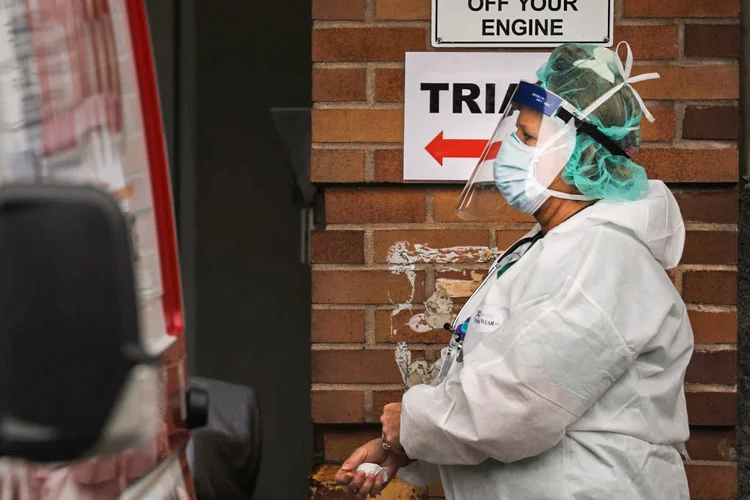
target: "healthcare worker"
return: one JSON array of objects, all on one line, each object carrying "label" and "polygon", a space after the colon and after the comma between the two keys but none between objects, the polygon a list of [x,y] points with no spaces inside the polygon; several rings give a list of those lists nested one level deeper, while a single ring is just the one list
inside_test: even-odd
[{"label": "healthcare worker", "polygon": [[[689,500],[689,492],[682,458],[689,432],[683,381],[693,347],[693,337],[684,303],[665,272],[679,263],[684,243],[684,224],[674,197],[662,182],[648,180],[643,168],[630,160],[641,144],[640,117],[654,120],[632,84],[659,74],[631,76],[632,55],[626,43],[624,64],[616,51],[570,43],[557,48],[537,74],[539,83],[519,82],[495,134],[461,196],[458,211],[463,217],[495,219],[512,208],[537,218],[537,226],[494,263],[486,279],[453,322],[453,341],[442,353],[438,377],[430,384],[414,386],[406,392],[401,403],[388,405],[381,418],[384,436],[359,448],[342,466],[336,481],[363,496],[378,492],[397,471],[400,478],[417,486],[441,481],[448,499],[505,500]],[[368,474],[357,470],[364,461],[386,466],[390,476]]]}]

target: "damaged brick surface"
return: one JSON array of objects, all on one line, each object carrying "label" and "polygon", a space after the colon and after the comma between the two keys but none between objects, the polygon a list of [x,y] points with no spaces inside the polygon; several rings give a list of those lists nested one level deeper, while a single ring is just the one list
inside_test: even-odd
[{"label": "damaged brick surface", "polygon": [[[482,281],[492,260],[530,230],[535,220],[507,207],[491,223],[462,221],[454,211],[463,186],[403,182],[403,104],[404,53],[429,49],[429,0],[378,0],[349,2],[315,1],[314,45],[313,178],[323,194],[315,224],[313,276],[313,364],[316,428],[327,437],[320,450],[329,464],[343,460],[357,446],[381,433],[377,423],[384,405],[401,399],[402,387],[393,349],[403,341],[413,350],[414,376],[422,380],[451,337],[441,324],[458,312]],[[657,120],[653,125],[643,120],[643,150],[635,160],[653,177],[669,183],[686,222],[687,238],[682,263],[668,274],[687,304],[699,352],[691,366],[687,395],[691,431],[690,457],[686,465],[693,498],[721,500],[736,497],[736,397],[737,282],[738,159],[737,155],[739,67],[737,63],[740,0],[617,0],[614,44],[627,39],[637,59],[633,74],[658,71],[662,79],[641,83],[637,89],[648,102]],[[325,487],[317,498],[348,498],[341,491]],[[444,493],[435,485],[424,496],[438,499]],[[397,496],[396,484],[387,493]]]}]

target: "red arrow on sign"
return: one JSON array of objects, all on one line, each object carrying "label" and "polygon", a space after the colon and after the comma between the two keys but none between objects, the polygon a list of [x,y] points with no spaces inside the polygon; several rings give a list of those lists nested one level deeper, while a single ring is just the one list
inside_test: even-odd
[{"label": "red arrow on sign", "polygon": [[[489,140],[463,139],[444,139],[443,134],[443,130],[424,148],[442,167],[444,158],[479,158],[482,154]],[[495,158],[502,142],[497,142],[492,144],[486,159],[491,159]]]}]

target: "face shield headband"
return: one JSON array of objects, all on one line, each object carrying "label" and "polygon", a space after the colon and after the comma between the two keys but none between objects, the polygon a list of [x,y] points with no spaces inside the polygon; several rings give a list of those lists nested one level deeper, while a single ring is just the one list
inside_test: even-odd
[{"label": "face shield headband", "polygon": [[[585,133],[613,154],[629,159],[638,152],[634,150],[625,151],[605,134],[595,125],[586,119],[589,116],[624,87],[628,87],[641,108],[644,117],[650,122],[655,122],[654,118],[647,108],[641,96],[631,84],[643,81],[661,78],[657,72],[631,76],[633,61],[632,49],[627,42],[620,42],[615,49],[615,55],[619,54],[620,47],[624,45],[626,49],[626,60],[624,66],[619,56],[613,59],[623,81],[612,88],[598,98],[584,110],[580,111],[574,106],[548,90],[543,91],[558,100],[554,115],[548,114],[541,110],[546,116],[555,116],[576,129],[578,133]],[[594,59],[593,61],[577,62],[576,66],[587,67],[613,83],[615,78],[605,60]],[[547,141],[552,143],[560,137],[556,136]],[[511,87],[508,94],[518,90]],[[525,82],[520,82],[526,85],[532,85]],[[560,136],[565,133],[561,130]]]}]

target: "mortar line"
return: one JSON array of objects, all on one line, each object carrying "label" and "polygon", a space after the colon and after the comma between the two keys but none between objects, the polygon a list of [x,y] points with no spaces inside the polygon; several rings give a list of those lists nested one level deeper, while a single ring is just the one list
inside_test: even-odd
[{"label": "mortar line", "polygon": [[312,310],[342,310],[340,311],[362,310],[363,311],[367,309],[368,305],[351,305],[329,304],[322,304],[312,303]]},{"label": "mortar line", "polygon": [[316,382],[311,384],[311,390],[316,391],[321,391],[326,390],[333,391],[370,390],[377,391],[375,390],[383,391],[398,390],[402,389],[402,384],[398,383],[389,384],[379,383],[365,384],[367,383],[324,383]]},{"label": "mortar line", "polygon": [[650,107],[669,107],[675,105],[676,103],[680,103],[688,105],[701,106],[737,106],[737,99],[718,99],[714,100],[708,99],[682,99],[678,100],[660,99],[651,99],[647,100],[644,100],[645,104]]},{"label": "mortar line", "polygon": [[426,269],[425,280],[425,296],[430,297],[435,291],[436,275],[436,271],[434,266],[430,266]]},{"label": "mortar line", "polygon": [[690,271],[725,271],[730,272],[737,271],[737,266],[735,265],[702,264],[682,264],[675,268],[683,272]]},{"label": "mortar line", "polygon": [[375,307],[368,307],[365,312],[365,343],[367,348],[377,345],[375,329],[376,327]]},{"label": "mortar line", "polygon": [[691,24],[739,24],[739,19],[736,17],[710,17],[706,18],[690,17],[674,17],[656,18],[634,17],[628,17],[623,19],[623,22],[617,24],[626,26],[638,24],[643,25],[655,25],[672,24],[670,23],[680,21]]},{"label": "mortar line", "polygon": [[492,229],[488,229],[488,244],[489,248],[493,248],[496,249],[498,248],[497,237],[497,230]]},{"label": "mortar line", "polygon": [[638,69],[647,66],[651,66],[658,65],[666,67],[706,67],[710,66],[717,67],[738,66],[737,58],[714,58],[708,59],[693,57],[685,57],[681,59],[673,59],[651,60],[640,59],[634,62],[633,68]]},{"label": "mortar line", "polygon": [[[377,351],[389,351],[393,349],[394,342],[375,342],[368,344],[345,342],[338,343],[328,342],[315,343],[311,347],[311,351],[346,351],[350,352]],[[420,351],[428,348],[434,344],[424,343],[412,342],[408,344],[411,349]],[[371,319],[367,320],[366,314],[366,322],[374,323],[374,314],[370,314]],[[370,311],[374,312],[373,307]],[[441,341],[440,345],[444,344]]]},{"label": "mortar line", "polygon": [[737,311],[737,305],[719,305],[697,304],[687,303],[686,307],[688,311],[702,312],[717,313],[731,313]]},{"label": "mortar line", "polygon": [[654,148],[683,149],[708,150],[726,150],[737,149],[737,141],[704,140],[680,139],[682,140],[668,141],[651,141],[643,142],[644,147]]},{"label": "mortar line", "polygon": [[426,218],[425,222],[429,224],[434,222],[434,190],[428,189],[425,196],[426,212]]},{"label": "mortar line", "polygon": [[737,385],[711,384],[704,384],[690,383],[685,385],[685,392],[690,393],[699,393],[703,392],[707,393],[711,392],[718,393],[736,393]]},{"label": "mortar line", "polygon": [[674,273],[674,285],[680,296],[683,296],[684,274],[684,272],[678,268],[673,271]]},{"label": "mortar line", "polygon": [[402,143],[367,143],[345,142],[337,143],[317,142],[312,144],[312,149],[317,150],[354,150],[375,151],[380,149],[397,150],[402,149]]},{"label": "mortar line", "polygon": [[373,418],[372,411],[373,413],[373,389],[364,389],[364,416],[365,422],[370,422]]},{"label": "mortar line", "polygon": [[313,62],[313,69],[364,69],[368,67],[368,63],[362,62],[335,62],[324,61],[320,62]]},{"label": "mortar line", "polygon": [[364,164],[365,180],[367,182],[373,182],[375,179],[375,149],[367,149],[364,151],[365,155],[365,166]]},{"label": "mortar line", "polygon": [[694,347],[694,352],[728,352],[737,351],[737,343],[703,343],[696,343]]},{"label": "mortar line", "polygon": [[737,232],[738,228],[737,224],[724,224],[702,223],[685,223],[686,230],[691,231],[708,231],[731,232]]},{"label": "mortar line", "polygon": [[362,109],[385,110],[400,110],[404,109],[404,103],[398,103],[373,102],[361,101],[341,101],[337,102],[331,101],[318,101],[313,104],[313,109],[340,110]]},{"label": "mortar line", "polygon": [[[355,29],[380,28],[429,28],[431,21],[395,20],[391,21],[367,20],[366,18],[366,22],[343,20],[318,20],[313,22],[313,29],[321,30],[326,29],[348,28]],[[370,3],[372,0],[368,0]]]},{"label": "mortar line", "polygon": [[624,0],[616,0],[614,8],[615,9],[614,13],[615,23],[616,26],[621,25],[624,18]]},{"label": "mortar line", "polygon": [[366,229],[364,235],[364,244],[365,264],[370,265],[375,264],[374,237],[374,231],[371,229]]},{"label": "mortar line", "polygon": [[686,105],[681,102],[675,102],[675,141],[683,141],[684,133],[684,120],[686,109]]},{"label": "mortar line", "polygon": [[405,69],[405,62],[392,61],[378,62],[379,61],[361,62],[329,61],[320,61],[316,62],[313,62],[313,69],[365,69],[370,66],[377,69]]},{"label": "mortar line", "polygon": [[372,63],[368,63],[366,69],[366,99],[368,103],[376,103],[376,70]]}]

